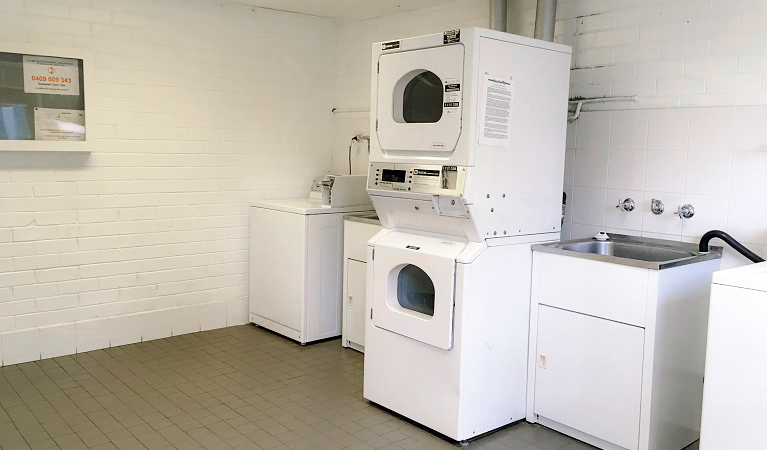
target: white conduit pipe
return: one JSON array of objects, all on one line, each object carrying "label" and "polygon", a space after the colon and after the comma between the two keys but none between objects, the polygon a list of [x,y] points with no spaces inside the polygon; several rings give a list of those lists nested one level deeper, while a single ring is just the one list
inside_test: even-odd
[{"label": "white conduit pipe", "polygon": [[555,31],[557,0],[537,0],[535,27],[534,36],[537,39],[553,42]]},{"label": "white conduit pipe", "polygon": [[637,101],[638,97],[636,96],[617,96],[615,97],[607,97],[591,98],[569,101],[568,104],[575,104],[576,108],[573,114],[567,117],[568,122],[573,122],[579,117],[583,104],[592,103],[620,102],[629,102]]},{"label": "white conduit pipe", "polygon": [[507,0],[490,0],[489,28],[493,30],[507,32]]}]

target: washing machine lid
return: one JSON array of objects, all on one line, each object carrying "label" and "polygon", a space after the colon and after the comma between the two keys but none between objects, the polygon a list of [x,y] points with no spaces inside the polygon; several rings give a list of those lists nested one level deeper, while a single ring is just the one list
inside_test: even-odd
[{"label": "washing machine lid", "polygon": [[372,204],[357,205],[340,207],[333,207],[322,205],[321,200],[309,198],[302,198],[300,199],[289,199],[263,200],[251,201],[250,206],[254,207],[305,215],[322,214],[327,214],[350,213],[372,211],[374,210]]},{"label": "washing machine lid", "polygon": [[376,241],[374,249],[372,295],[372,322],[375,326],[447,351],[453,348],[453,319],[455,299],[455,281],[456,259],[466,246],[466,243],[447,238],[419,235],[401,232],[392,232]]},{"label": "washing machine lid", "polygon": [[713,275],[712,280],[714,284],[730,286],[767,292],[767,262],[753,264],[716,272]]},{"label": "washing machine lid", "polygon": [[461,133],[461,114],[463,107],[463,89],[464,46],[459,43],[445,46],[382,54],[378,61],[376,119],[376,132],[382,152],[407,153],[417,156],[448,156],[455,148]]}]

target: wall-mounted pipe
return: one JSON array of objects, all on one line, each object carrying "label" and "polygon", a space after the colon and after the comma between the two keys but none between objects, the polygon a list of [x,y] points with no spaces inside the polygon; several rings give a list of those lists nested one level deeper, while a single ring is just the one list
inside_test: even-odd
[{"label": "wall-mounted pipe", "polygon": [[577,100],[571,100],[567,103],[570,105],[575,105],[575,110],[573,114],[568,114],[568,122],[572,122],[578,119],[582,109],[582,104],[595,103],[618,102],[632,102],[637,101],[638,97],[636,96],[617,96],[615,97],[584,98]]},{"label": "wall-mounted pipe", "polygon": [[489,29],[506,32],[507,30],[507,0],[490,0]]},{"label": "wall-mounted pipe", "polygon": [[535,27],[534,36],[535,38],[553,42],[555,29],[556,18],[557,0],[537,0]]}]

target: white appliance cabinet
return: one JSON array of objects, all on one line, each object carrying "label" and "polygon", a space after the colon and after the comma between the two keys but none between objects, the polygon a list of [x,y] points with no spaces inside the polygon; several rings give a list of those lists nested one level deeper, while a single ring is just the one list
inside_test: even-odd
[{"label": "white appliance cabinet", "polygon": [[764,319],[767,315],[767,261],[714,273],[712,282],[711,299],[705,374],[706,378],[703,401],[702,427],[700,445],[700,450],[739,449],[754,449],[765,448],[765,425],[767,421],[767,384],[764,379],[767,366],[767,353],[764,349],[767,338],[767,329],[764,325]]},{"label": "white appliance cabinet", "polygon": [[302,344],[335,337],[341,335],[342,296],[343,217],[348,213],[371,211],[372,205],[337,207],[323,206],[319,200],[311,199],[257,200],[250,204],[249,321],[257,325],[285,336]]},{"label": "white appliance cabinet", "polygon": [[343,293],[342,340],[342,346],[351,348],[364,353],[364,339],[367,268],[366,260],[367,256],[367,241],[382,229],[380,222],[375,214],[347,215],[344,221]]},{"label": "white appliance cabinet", "polygon": [[699,439],[703,377],[711,273],[719,269],[720,259],[715,259],[659,270],[542,252],[533,250],[533,265],[529,351],[527,421],[538,423],[603,449],[681,449]]}]

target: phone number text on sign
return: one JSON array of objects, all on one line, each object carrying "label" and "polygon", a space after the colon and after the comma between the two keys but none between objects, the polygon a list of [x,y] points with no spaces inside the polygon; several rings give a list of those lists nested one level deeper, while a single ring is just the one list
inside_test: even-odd
[{"label": "phone number text on sign", "polygon": [[34,81],[42,81],[55,82],[70,83],[72,82],[70,78],[47,77],[43,76],[33,76],[30,78]]},{"label": "phone number text on sign", "polygon": [[[32,55],[24,55],[23,60],[24,82],[24,89],[25,93],[38,93],[58,95],[80,95],[80,87],[78,82],[79,76],[78,60],[76,59],[36,56]],[[71,80],[75,80],[74,84]]]}]

